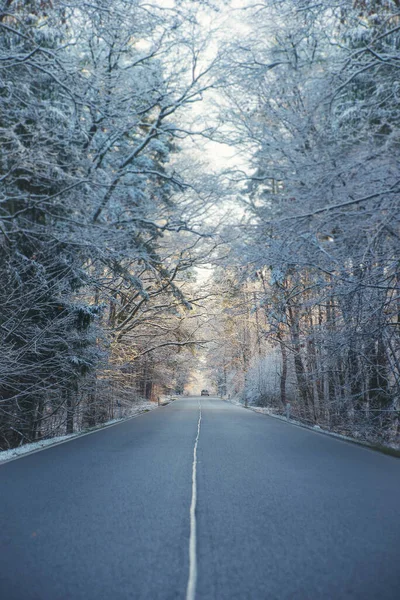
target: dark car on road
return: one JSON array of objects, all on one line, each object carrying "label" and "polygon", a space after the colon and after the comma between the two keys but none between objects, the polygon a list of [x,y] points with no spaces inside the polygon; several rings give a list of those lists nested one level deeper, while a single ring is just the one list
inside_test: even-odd
[{"label": "dark car on road", "polygon": [[210,396],[209,391],[204,389],[204,390],[201,391],[201,396]]}]

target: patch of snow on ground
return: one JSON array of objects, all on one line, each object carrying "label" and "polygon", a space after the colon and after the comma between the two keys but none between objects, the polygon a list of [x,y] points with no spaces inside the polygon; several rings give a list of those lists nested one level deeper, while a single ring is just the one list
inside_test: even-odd
[{"label": "patch of snow on ground", "polygon": [[[365,440],[361,440],[351,436],[342,434],[325,429],[318,425],[309,425],[291,418],[289,420],[283,415],[275,414],[273,408],[260,407],[248,406],[249,409],[259,413],[265,414],[279,420],[307,429],[316,431],[320,433],[347,441],[354,442],[367,447],[376,448],[377,444],[372,443]],[[389,445],[385,444],[381,444],[381,446],[389,450],[398,450],[400,449],[396,444]]]},{"label": "patch of snow on ground", "polygon": [[244,406],[244,404],[241,400],[241,397],[238,395],[236,396],[231,397],[227,396],[223,396],[222,399],[234,405],[240,406]]},{"label": "patch of snow on ground", "polygon": [[77,433],[72,434],[54,437],[47,439],[42,440],[32,443],[26,444],[20,447],[0,452],[0,462],[9,460],[15,458],[24,454],[32,452],[54,444],[56,444],[71,438],[76,437],[81,434]]},{"label": "patch of snow on ground", "polygon": [[[250,405],[247,408],[255,412],[267,415],[290,424],[318,432],[322,434],[338,438],[347,441],[355,443],[372,448],[376,448],[377,444],[363,440],[360,440],[355,437],[353,437],[325,429],[318,425],[305,423],[291,418],[288,420],[285,415],[276,414],[276,410],[272,407],[261,407]],[[395,444],[386,445],[382,444],[380,446],[385,448],[388,450],[393,450],[398,451],[400,448]],[[243,403],[237,401],[237,398],[230,399],[225,397],[225,400],[233,404],[242,406],[244,407]]]},{"label": "patch of snow on ground", "polygon": [[8,461],[19,456],[33,452],[49,446],[58,444],[72,438],[81,436],[131,418],[140,414],[151,411],[157,407],[157,403],[142,400],[144,401],[135,402],[135,403],[126,413],[126,415],[95,426],[72,434],[59,436],[46,439],[24,445],[20,447],[4,451],[0,451],[0,462]]}]

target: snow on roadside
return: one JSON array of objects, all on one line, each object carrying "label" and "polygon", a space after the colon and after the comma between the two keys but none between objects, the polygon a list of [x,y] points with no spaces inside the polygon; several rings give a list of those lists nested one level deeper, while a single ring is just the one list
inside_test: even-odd
[{"label": "snow on roadside", "polygon": [[145,412],[148,412],[157,408],[157,403],[146,401],[143,400],[135,403],[127,413],[126,415],[95,426],[91,428],[84,429],[75,433],[71,434],[54,437],[27,444],[10,450],[0,451],[0,463],[6,461],[16,458],[22,455],[37,451],[43,448],[61,443],[69,439],[81,436],[89,433],[129,419]]},{"label": "snow on roadside", "polygon": [[[400,448],[398,445],[394,444],[386,445],[388,444],[375,444],[371,442],[325,429],[319,425],[309,424],[290,418],[289,421],[285,415],[276,414],[274,408],[249,405],[247,409],[269,416],[287,423],[324,434],[330,436],[374,449],[385,449],[390,454],[391,451],[399,452]],[[235,405],[245,407],[237,398],[230,399],[225,397],[224,400]]]},{"label": "snow on roadside", "polygon": [[223,396],[222,399],[234,405],[239,406],[243,406],[244,408],[244,404],[242,400],[241,402],[241,397],[240,395],[236,395],[232,397],[227,396]]},{"label": "snow on roadside", "polygon": [[395,444],[387,445],[389,444],[378,444],[347,435],[341,434],[324,428],[318,425],[309,425],[291,418],[289,420],[283,415],[275,414],[273,409],[262,407],[249,406],[248,408],[253,411],[267,415],[279,420],[307,429],[316,431],[323,434],[354,443],[375,449],[378,447],[384,448],[389,451],[392,450],[396,451],[400,450],[399,446]]}]

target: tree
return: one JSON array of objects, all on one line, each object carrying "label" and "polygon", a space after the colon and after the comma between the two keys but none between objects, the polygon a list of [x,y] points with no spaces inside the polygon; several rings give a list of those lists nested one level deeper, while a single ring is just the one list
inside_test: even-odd
[{"label": "tree", "polygon": [[[396,75],[394,63],[398,54],[397,25],[398,3],[356,3],[353,9],[344,4],[296,2],[263,2],[248,8],[250,34],[232,46],[226,100],[229,104],[223,115],[227,143],[236,144],[245,153],[248,166],[229,175],[238,183],[248,217],[242,241],[235,240],[236,259],[253,279],[255,270],[266,284],[260,306],[270,306],[269,331],[282,347],[282,374],[288,354],[292,357],[302,418],[365,434],[370,425],[362,416],[373,410],[383,425],[385,410],[397,408],[398,387],[397,352],[398,343],[396,283],[398,276],[398,204],[399,200],[397,156],[397,105],[392,98]],[[374,427],[373,436],[389,435]]]},{"label": "tree", "polygon": [[82,257],[68,240],[68,232],[63,224],[73,213],[77,200],[74,190],[80,162],[79,139],[70,98],[65,96],[66,80],[58,49],[65,31],[54,19],[50,4],[33,2],[23,4],[8,2],[1,10],[3,77],[1,140],[3,149],[1,165],[2,189],[1,218],[2,230],[1,264],[2,282],[1,324],[3,356],[8,356],[3,367],[0,425],[2,444],[12,446],[36,439],[45,417],[62,408],[66,413],[67,432],[73,429],[73,394],[79,378],[95,367],[97,361],[92,326],[97,310],[80,301],[78,295],[87,278],[81,267]]},{"label": "tree", "polygon": [[[96,0],[91,3],[14,2],[7,0],[0,4],[1,52],[4,80],[0,95],[1,111],[0,135],[3,149],[0,166],[2,189],[1,215],[1,274],[8,287],[2,289],[1,327],[3,347],[1,425],[4,444],[13,446],[56,431],[72,431],[86,413],[91,424],[108,413],[97,393],[96,373],[102,381],[112,347],[111,340],[121,339],[136,328],[135,316],[140,312],[142,333],[150,338],[163,320],[172,321],[171,312],[179,304],[188,305],[175,279],[195,262],[196,247],[203,234],[190,220],[206,209],[207,200],[193,183],[177,172],[180,141],[192,133],[190,121],[183,113],[213,85],[212,69],[216,59],[205,60],[202,55],[206,41],[199,38],[193,7],[182,1],[170,8],[123,0],[112,3]],[[133,357],[152,351],[151,344],[135,343]],[[169,346],[182,347],[174,328],[172,324]],[[162,316],[151,307],[156,297],[168,299],[160,308]]]}]

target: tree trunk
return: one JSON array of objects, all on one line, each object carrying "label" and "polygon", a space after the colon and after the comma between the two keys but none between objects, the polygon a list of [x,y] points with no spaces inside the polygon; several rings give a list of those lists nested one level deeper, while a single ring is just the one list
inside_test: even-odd
[{"label": "tree trunk", "polygon": [[74,433],[74,420],[75,404],[73,400],[72,392],[69,388],[65,391],[66,397],[66,409],[67,413],[66,420],[66,435]]},{"label": "tree trunk", "polygon": [[282,370],[280,378],[280,396],[282,404],[285,408],[287,402],[286,385],[287,380],[288,362],[287,349],[282,339],[282,335],[281,331],[278,331],[278,338],[280,346],[282,361]]}]

